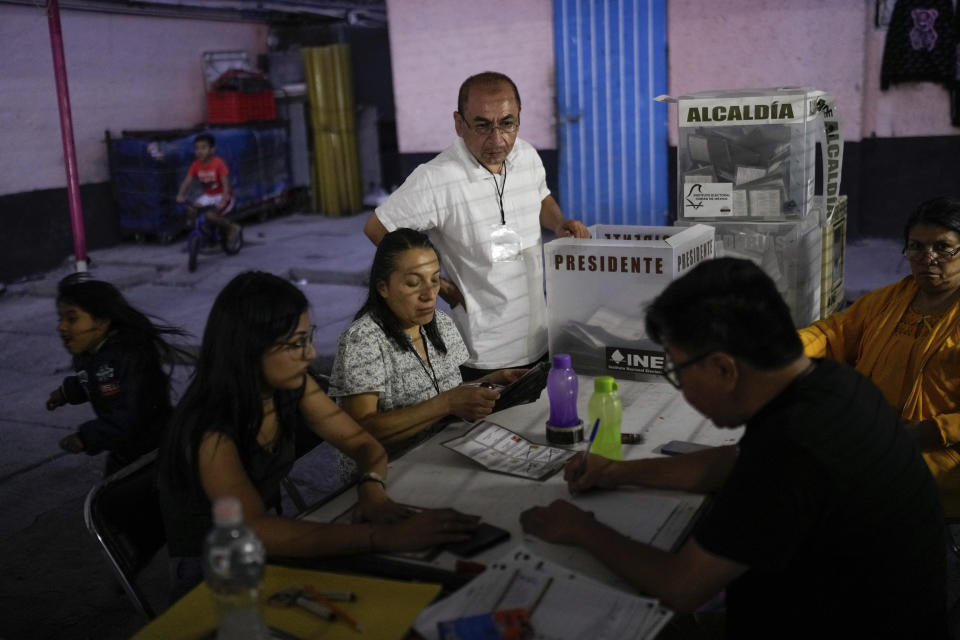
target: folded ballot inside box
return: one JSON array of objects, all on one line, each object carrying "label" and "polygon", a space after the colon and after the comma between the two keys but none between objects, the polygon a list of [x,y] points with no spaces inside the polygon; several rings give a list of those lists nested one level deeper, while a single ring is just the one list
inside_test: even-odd
[{"label": "folded ballot inside box", "polygon": [[577,373],[593,375],[608,375],[623,379],[656,381],[662,379],[664,350],[645,334],[644,307],[671,281],[702,261],[714,257],[714,229],[706,225],[696,225],[688,228],[606,225],[593,225],[590,239],[561,238],[548,243],[544,246],[548,318],[548,335],[551,354],[569,353]]},{"label": "folded ballot inside box", "polygon": [[674,98],[664,96],[658,99],[676,102],[678,117],[678,212],[681,219],[709,221],[719,218],[762,220],[795,220],[815,213],[810,201],[815,196],[818,144],[827,148],[820,164],[827,190],[835,196],[839,183],[842,142],[831,95],[808,87],[778,87],[774,88],[699,92]]},{"label": "folded ballot inside box", "polygon": [[[715,221],[710,224],[716,231],[716,256],[748,259],[755,263],[771,278],[790,309],[794,323],[799,327],[804,327],[819,319],[821,310],[821,281],[822,231],[816,214],[799,220],[778,222]],[[689,221],[677,220],[678,227],[693,224]]]}]

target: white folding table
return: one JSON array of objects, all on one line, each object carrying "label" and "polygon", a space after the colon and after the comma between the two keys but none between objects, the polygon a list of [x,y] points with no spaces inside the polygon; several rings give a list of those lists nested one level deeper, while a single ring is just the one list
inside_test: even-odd
[{"label": "white folding table", "polygon": [[[705,499],[702,495],[636,488],[592,492],[571,497],[560,472],[541,482],[487,471],[481,465],[441,444],[467,432],[472,424],[457,421],[389,464],[388,493],[395,501],[423,508],[451,507],[466,513],[479,515],[487,522],[510,531],[511,541],[475,555],[472,560],[487,564],[521,541],[537,554],[611,585],[625,587],[618,577],[582,550],[548,543],[523,533],[518,518],[523,510],[561,498],[594,512],[597,518],[634,538],[667,550],[680,543]],[[622,432],[642,434],[644,442],[623,446],[625,460],[656,456],[660,446],[671,440],[684,440],[712,446],[737,443],[743,429],[718,429],[686,403],[679,392],[665,382],[617,381],[623,408]],[[533,442],[547,444],[545,424],[550,413],[546,389],[535,403],[514,406],[486,418]],[[303,516],[307,520],[329,522],[343,516],[356,502],[356,492],[347,491]],[[445,551],[428,560],[403,557],[404,561],[417,566],[453,571],[458,557]],[[593,386],[593,377],[580,376],[579,415],[586,423],[587,405]]]}]

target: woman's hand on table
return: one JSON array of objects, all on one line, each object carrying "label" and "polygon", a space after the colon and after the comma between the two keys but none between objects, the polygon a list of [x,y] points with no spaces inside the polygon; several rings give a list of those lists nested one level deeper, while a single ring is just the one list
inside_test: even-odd
[{"label": "woman's hand on table", "polygon": [[596,454],[588,454],[588,459],[584,468],[584,453],[577,453],[566,465],[564,469],[564,478],[571,493],[583,492],[593,488],[615,488],[618,484],[609,478],[609,474],[615,463],[614,461]]},{"label": "woman's hand on table", "polygon": [[374,482],[369,482],[360,485],[358,489],[359,500],[353,512],[352,518],[354,522],[367,522],[383,524],[390,524],[402,521],[413,515],[415,511],[390,499],[380,485]]},{"label": "woman's hand on table", "polygon": [[500,394],[496,390],[481,386],[471,385],[460,385],[443,393],[448,404],[450,414],[468,420],[477,420],[490,414]]},{"label": "woman's hand on table", "polygon": [[422,510],[399,522],[384,526],[375,526],[371,533],[373,551],[377,552],[392,551],[410,551],[424,549],[438,545],[469,540],[480,523],[480,517],[461,513],[452,509]]},{"label": "woman's hand on table", "polygon": [[584,538],[588,534],[590,527],[596,523],[593,513],[582,510],[565,500],[556,500],[546,507],[534,507],[523,512],[520,516],[520,522],[524,532],[534,535],[548,542],[569,545],[581,545]]}]

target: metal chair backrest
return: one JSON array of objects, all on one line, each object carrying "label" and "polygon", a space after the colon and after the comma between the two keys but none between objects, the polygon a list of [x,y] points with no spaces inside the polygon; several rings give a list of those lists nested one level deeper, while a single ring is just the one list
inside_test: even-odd
[{"label": "metal chair backrest", "polygon": [[158,452],[155,450],[146,454],[130,465],[105,478],[90,490],[84,503],[84,516],[87,528],[102,547],[112,568],[129,598],[139,612],[149,619],[155,618],[156,613],[135,580],[136,576],[166,542],[156,485],[157,461]]}]

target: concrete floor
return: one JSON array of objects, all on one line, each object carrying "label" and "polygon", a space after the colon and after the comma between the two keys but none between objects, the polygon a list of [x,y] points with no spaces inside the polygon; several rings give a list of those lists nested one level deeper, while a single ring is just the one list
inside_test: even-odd
[{"label": "concrete floor", "polygon": [[[127,639],[144,624],[117,587],[100,550],[83,525],[82,506],[87,491],[101,478],[105,456],[68,455],[56,443],[92,414],[88,405],[67,406],[50,413],[43,407],[48,395],[71,370],[69,357],[57,338],[54,299],[56,283],[73,268],[67,263],[61,269],[8,286],[0,301],[0,500],[0,639],[41,638]],[[227,256],[218,250],[200,255],[197,272],[189,273],[183,238],[168,246],[128,244],[92,252],[92,274],[116,284],[133,305],[193,334],[185,343],[197,347],[215,294],[238,272],[256,268],[289,277],[301,286],[311,303],[311,315],[318,328],[316,345],[322,366],[331,367],[338,334],[347,326],[366,295],[365,281],[375,249],[361,232],[367,214],[342,218],[328,218],[317,215],[292,215],[245,227],[245,247],[237,256]],[[330,469],[331,450],[322,447],[295,467],[295,478],[308,499],[317,498],[336,488],[340,482],[332,475],[315,471]],[[153,602],[163,609],[166,603],[166,559],[162,553],[144,573],[141,580]],[[173,371],[174,391],[181,392],[191,371],[181,365]]]},{"label": "concrete floor", "polygon": [[[48,395],[70,371],[70,360],[56,336],[53,297],[57,281],[72,270],[69,264],[60,269],[7,287],[0,301],[0,526],[0,640],[59,638],[110,640],[129,637],[144,624],[117,587],[101,553],[83,525],[82,506],[85,493],[100,479],[104,456],[69,455],[59,449],[56,442],[90,416],[89,406],[81,405],[48,412],[43,406]],[[313,321],[318,325],[317,348],[321,361],[331,364],[338,334],[346,327],[365,296],[364,281],[374,250],[360,230],[368,214],[339,218],[296,214],[245,227],[246,247],[232,258],[216,251],[202,255],[196,273],[187,272],[183,238],[171,246],[127,244],[93,252],[93,274],[117,284],[134,305],[191,332],[196,346],[215,293],[237,272],[258,268],[288,277],[300,284],[311,301]],[[848,299],[910,273],[895,241],[865,239],[848,245],[846,279]],[[297,466],[294,477],[312,499],[336,488],[337,479],[316,469],[329,469],[330,450],[321,448]],[[166,585],[166,558],[162,553],[141,577],[153,602],[163,607]],[[176,391],[183,390],[188,371],[181,366],[173,372]]]}]

